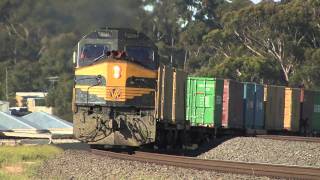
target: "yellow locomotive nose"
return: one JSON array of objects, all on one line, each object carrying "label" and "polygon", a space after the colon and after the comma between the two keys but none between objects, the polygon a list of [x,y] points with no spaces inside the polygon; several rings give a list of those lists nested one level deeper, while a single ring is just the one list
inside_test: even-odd
[{"label": "yellow locomotive nose", "polygon": [[154,88],[148,88],[138,85],[132,85],[132,79],[141,77],[146,78],[151,78],[155,79],[157,76],[156,72],[142,67],[135,64],[127,61],[115,60],[109,60],[107,67],[107,73],[108,81],[106,89],[106,94],[107,92],[106,99],[108,101],[122,101],[131,100],[136,97],[140,97],[146,94],[151,94],[149,93],[154,92]]},{"label": "yellow locomotive nose", "polygon": [[[125,102],[133,99],[137,97],[138,98],[144,95],[149,94],[155,91],[153,87],[146,87],[145,79],[156,79],[157,75],[155,71],[150,70],[130,62],[122,60],[110,60],[88,66],[76,69],[76,76],[78,80],[82,78],[83,79],[91,78],[92,80],[78,81],[75,86],[78,96],[76,95],[77,102],[85,104],[88,103],[99,103],[114,102],[116,101],[121,102]],[[97,74],[101,77],[102,81],[101,83],[95,82],[95,78]]]}]

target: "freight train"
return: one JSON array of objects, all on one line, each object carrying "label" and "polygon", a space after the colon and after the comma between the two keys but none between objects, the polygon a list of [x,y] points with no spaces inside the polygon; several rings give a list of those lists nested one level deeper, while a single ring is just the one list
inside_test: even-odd
[{"label": "freight train", "polygon": [[[120,28],[102,28],[86,35],[77,43],[77,47],[73,54],[73,59],[75,66],[75,74],[73,92],[74,134],[76,138],[83,142],[94,145],[132,146],[136,147],[154,143],[160,146],[183,144],[188,140],[199,141],[202,137],[211,138],[220,130],[229,129],[243,130],[248,129],[286,130],[295,132],[299,132],[303,123],[305,132],[313,131],[312,126],[319,127],[319,100],[318,93],[301,91],[300,89],[287,89],[280,87],[264,86],[252,83],[240,83],[235,81],[223,79],[195,77],[188,77],[186,73],[175,68],[162,65],[159,61],[158,50],[154,43],[145,35],[132,29]],[[307,122],[312,122],[311,126],[307,126]],[[306,121],[301,123],[301,118]]]}]

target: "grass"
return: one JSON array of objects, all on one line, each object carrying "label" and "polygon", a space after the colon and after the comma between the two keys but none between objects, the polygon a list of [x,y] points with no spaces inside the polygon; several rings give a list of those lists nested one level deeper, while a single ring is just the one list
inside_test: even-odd
[{"label": "grass", "polygon": [[37,146],[16,146],[12,147],[6,146],[0,146],[0,179],[17,180],[32,179],[36,172],[37,167],[41,164],[41,162],[45,160],[54,156],[62,151],[61,149],[54,146],[46,145],[41,145]]}]

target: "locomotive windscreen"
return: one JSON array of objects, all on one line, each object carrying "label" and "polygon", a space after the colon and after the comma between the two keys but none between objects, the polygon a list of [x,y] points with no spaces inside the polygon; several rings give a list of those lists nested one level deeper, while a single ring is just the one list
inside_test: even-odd
[{"label": "locomotive windscreen", "polygon": [[92,63],[96,60],[97,60],[105,55],[109,49],[107,45],[103,44],[84,44],[80,49],[79,61],[79,66],[83,66],[88,65]]},{"label": "locomotive windscreen", "polygon": [[147,67],[148,68],[153,69],[157,69],[157,65],[154,60],[154,53],[153,49],[149,47],[131,46],[127,46],[126,49],[126,53],[127,53],[129,58],[142,65]]}]

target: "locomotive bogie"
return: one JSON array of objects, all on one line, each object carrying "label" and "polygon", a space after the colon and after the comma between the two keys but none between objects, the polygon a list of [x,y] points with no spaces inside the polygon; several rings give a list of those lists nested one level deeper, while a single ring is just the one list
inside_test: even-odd
[{"label": "locomotive bogie", "polygon": [[75,137],[83,142],[90,144],[110,145],[125,146],[140,146],[146,144],[151,143],[155,141],[156,129],[156,122],[153,115],[154,114],[153,110],[149,109],[122,108],[106,107],[99,107],[78,107],[77,111],[74,115],[74,131]]}]

